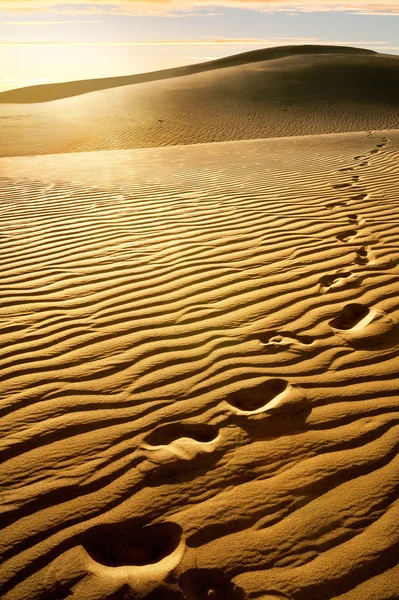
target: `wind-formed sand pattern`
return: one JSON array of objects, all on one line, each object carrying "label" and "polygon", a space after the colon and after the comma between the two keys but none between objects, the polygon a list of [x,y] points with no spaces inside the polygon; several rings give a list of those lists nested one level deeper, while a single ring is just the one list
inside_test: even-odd
[{"label": "wind-formed sand pattern", "polygon": [[398,284],[399,133],[393,130],[148,149],[1,159],[1,369],[2,599],[7,600],[120,600],[124,599],[173,600],[328,600],[393,600],[398,598],[398,389],[397,380],[399,329]]}]

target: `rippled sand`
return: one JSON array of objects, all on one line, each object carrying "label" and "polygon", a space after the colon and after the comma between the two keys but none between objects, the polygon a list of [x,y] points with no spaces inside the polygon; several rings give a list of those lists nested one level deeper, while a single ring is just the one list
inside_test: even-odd
[{"label": "rippled sand", "polygon": [[[376,53],[361,49],[317,46],[264,49],[193,66],[129,77],[39,86],[0,94],[0,156],[28,155],[153,147],[240,140],[399,128],[399,56]],[[40,102],[25,104],[8,104],[3,102],[31,102],[40,98]],[[98,90],[83,94],[91,89]]]},{"label": "rippled sand", "polygon": [[397,380],[399,329],[398,282],[399,132],[384,131],[136,150],[1,159],[1,401],[2,599],[7,600],[119,600],[126,599],[393,600],[398,598],[398,477]]}]

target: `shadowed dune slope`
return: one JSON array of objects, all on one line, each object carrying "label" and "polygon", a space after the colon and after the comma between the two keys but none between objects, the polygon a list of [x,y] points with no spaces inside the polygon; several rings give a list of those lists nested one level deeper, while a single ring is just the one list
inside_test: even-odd
[{"label": "shadowed dune slope", "polygon": [[0,93],[0,103],[28,103],[45,102],[105,89],[193,74],[226,67],[243,65],[255,62],[271,60],[292,55],[309,54],[362,54],[366,55],[375,54],[374,51],[352,47],[334,46],[302,45],[304,46],[289,46],[261,49],[186,66],[129,76],[83,80],[50,84],[45,84],[16,89]]},{"label": "shadowed dune slope", "polygon": [[399,217],[399,131],[389,131],[68,155],[0,159],[1,419],[0,475],[1,491],[0,595],[3,600],[297,600],[396,600],[398,576],[398,489]]},{"label": "shadowed dune slope", "polygon": [[[0,101],[9,103],[1,105],[0,155],[5,156],[148,147],[246,139],[394,128],[399,126],[399,57],[354,49],[303,46],[297,47],[268,49],[231,57],[210,63],[126,78],[44,86],[0,94]],[[33,97],[43,100],[68,94],[82,95],[32,104],[14,104]],[[82,94],[82,85],[87,92],[95,86],[112,88]]]}]

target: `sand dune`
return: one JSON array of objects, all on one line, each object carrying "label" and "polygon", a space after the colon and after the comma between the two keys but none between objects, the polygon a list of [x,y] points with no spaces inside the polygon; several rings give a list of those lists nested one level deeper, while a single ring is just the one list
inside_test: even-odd
[{"label": "sand dune", "polygon": [[399,124],[399,57],[352,48],[313,46],[295,46],[260,50],[203,64],[129,77],[56,84],[16,90],[0,94],[0,156],[9,156],[152,147],[222,141],[397,128]]},{"label": "sand dune", "polygon": [[29,103],[46,102],[96,91],[140,83],[184,76],[234,66],[244,66],[250,63],[285,58],[292,55],[313,54],[336,54],[347,55],[360,54],[367,55],[376,54],[374,51],[352,47],[339,46],[295,45],[260,49],[191,65],[128,76],[93,79],[30,86],[0,93],[0,103]]},{"label": "sand dune", "polygon": [[78,154],[0,159],[2,277],[1,358],[2,499],[1,576],[3,600],[61,599],[234,600],[393,600],[398,598],[398,415],[397,369],[399,332],[398,279],[399,131],[385,131]]}]

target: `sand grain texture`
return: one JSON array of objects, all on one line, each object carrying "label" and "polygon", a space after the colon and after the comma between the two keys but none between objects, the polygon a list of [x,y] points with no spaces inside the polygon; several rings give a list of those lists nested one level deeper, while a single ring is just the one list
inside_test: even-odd
[{"label": "sand grain texture", "polygon": [[398,283],[399,132],[384,131],[149,149],[1,159],[1,375],[2,596],[3,600],[129,600],[222,600],[394,600],[398,598],[398,391],[397,380],[399,329]]},{"label": "sand grain texture", "polygon": [[0,156],[13,156],[153,147],[264,138],[399,128],[399,57],[355,48],[312,46],[298,46],[264,49],[196,65],[136,76],[79,82],[53,84],[0,93]]}]

